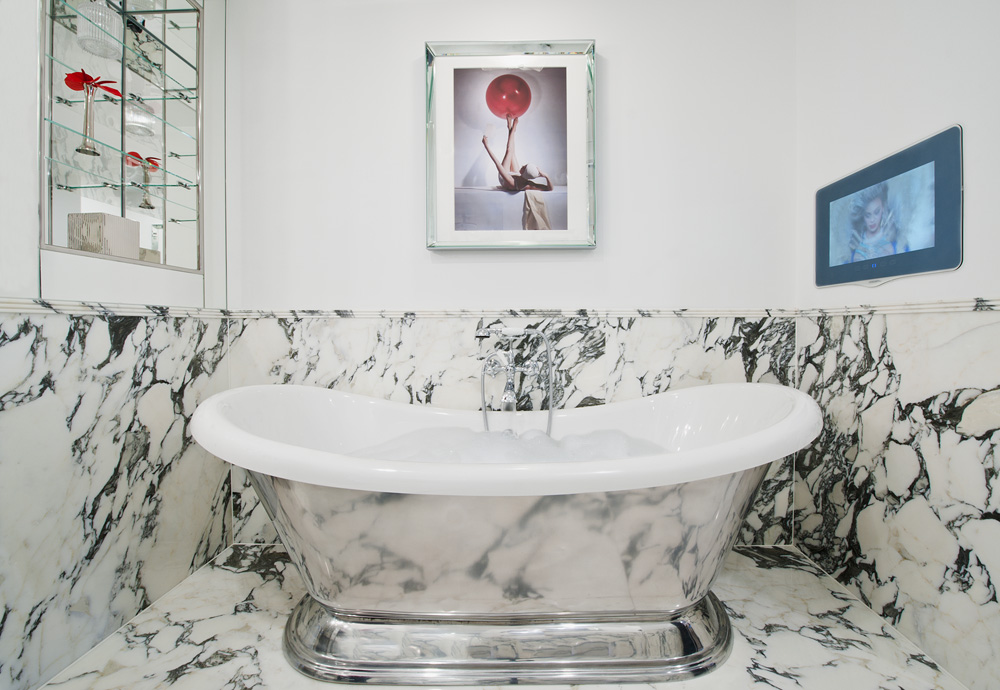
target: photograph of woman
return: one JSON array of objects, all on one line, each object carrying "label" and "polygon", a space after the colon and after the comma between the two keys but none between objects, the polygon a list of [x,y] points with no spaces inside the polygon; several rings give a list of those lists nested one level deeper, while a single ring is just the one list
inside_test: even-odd
[{"label": "photograph of woman", "polygon": [[567,230],[567,141],[566,68],[555,67],[534,69],[455,69],[454,74],[454,112],[455,231],[512,230]]},{"label": "photograph of woman", "polygon": [[[500,185],[505,191],[515,192],[534,189],[541,191],[551,191],[553,187],[550,178],[533,164],[520,165],[515,150],[515,135],[519,119],[508,113],[506,115],[508,134],[503,160],[499,160],[490,148],[488,137],[485,133],[482,139],[484,147],[497,168]],[[544,183],[540,184],[535,181],[539,178],[544,179]]]}]

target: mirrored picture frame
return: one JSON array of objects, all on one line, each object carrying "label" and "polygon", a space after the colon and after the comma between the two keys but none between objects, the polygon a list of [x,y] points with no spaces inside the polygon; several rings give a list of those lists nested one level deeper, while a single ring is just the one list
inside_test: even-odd
[{"label": "mirrored picture frame", "polygon": [[542,42],[426,42],[427,248],[431,249],[546,248],[592,248],[596,246],[595,162],[595,46],[592,40]]}]

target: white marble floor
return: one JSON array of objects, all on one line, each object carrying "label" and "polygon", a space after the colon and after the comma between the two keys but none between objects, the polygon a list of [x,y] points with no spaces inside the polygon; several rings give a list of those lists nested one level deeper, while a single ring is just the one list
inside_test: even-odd
[{"label": "white marble floor", "polygon": [[[663,684],[671,690],[692,690],[756,688],[799,689],[963,690],[962,685],[796,551],[782,547],[740,547],[731,554],[713,591],[727,605],[736,635],[731,657],[721,668],[699,678]],[[297,674],[285,661],[280,648],[284,621],[304,591],[303,583],[280,546],[235,545],[201,569],[43,687],[66,689],[161,688],[255,690],[332,687]]]}]

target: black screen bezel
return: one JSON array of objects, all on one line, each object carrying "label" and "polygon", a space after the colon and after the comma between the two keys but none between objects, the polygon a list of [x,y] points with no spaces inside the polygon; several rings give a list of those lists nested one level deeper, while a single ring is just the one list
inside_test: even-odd
[{"label": "black screen bezel", "polygon": [[[819,190],[816,194],[816,283],[818,287],[866,281],[876,283],[905,275],[958,269],[962,262],[962,128],[956,125]],[[878,259],[830,266],[830,204],[847,196],[925,165],[934,162],[934,192],[935,242],[933,247],[896,254]]]}]

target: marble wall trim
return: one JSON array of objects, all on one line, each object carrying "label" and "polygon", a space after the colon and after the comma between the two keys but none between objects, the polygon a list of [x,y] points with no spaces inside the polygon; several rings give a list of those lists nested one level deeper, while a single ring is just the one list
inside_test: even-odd
[{"label": "marble wall trim", "polygon": [[835,308],[776,308],[728,310],[722,309],[557,309],[453,310],[430,310],[408,311],[304,310],[268,311],[244,310],[228,311],[227,315],[236,318],[402,318],[408,316],[421,318],[478,317],[490,319],[501,319],[505,317],[542,319],[547,318],[627,318],[632,317],[655,318],[753,318],[867,314],[871,313],[900,314],[943,313],[1000,310],[1000,299],[975,297],[971,299],[917,303],[847,306]]},{"label": "marble wall trim", "polygon": [[225,318],[228,313],[224,310],[157,305],[151,305],[29,299],[0,298],[0,314],[46,315],[123,317],[128,316],[172,318],[195,318],[214,319]]},{"label": "marble wall trim", "polygon": [[647,318],[716,318],[739,317],[748,318],[838,315],[939,313],[1000,310],[1000,299],[985,298],[921,303],[874,305],[834,308],[730,310],[678,309],[517,309],[495,310],[421,310],[417,311],[377,310],[362,311],[345,309],[323,310],[302,309],[273,311],[178,307],[174,306],[7,298],[0,297],[0,313],[27,314],[99,315],[248,319],[263,318],[403,318],[408,316],[424,318],[473,317],[492,319],[508,317],[543,318],[571,317],[618,318],[640,317]]},{"label": "marble wall trim", "polygon": [[981,298],[977,297],[970,300],[946,301],[923,303],[908,303],[892,305],[864,305],[836,308],[811,308],[794,310],[797,315],[806,317],[829,316],[845,316],[875,314],[925,314],[994,311],[1000,310],[1000,299]]}]

